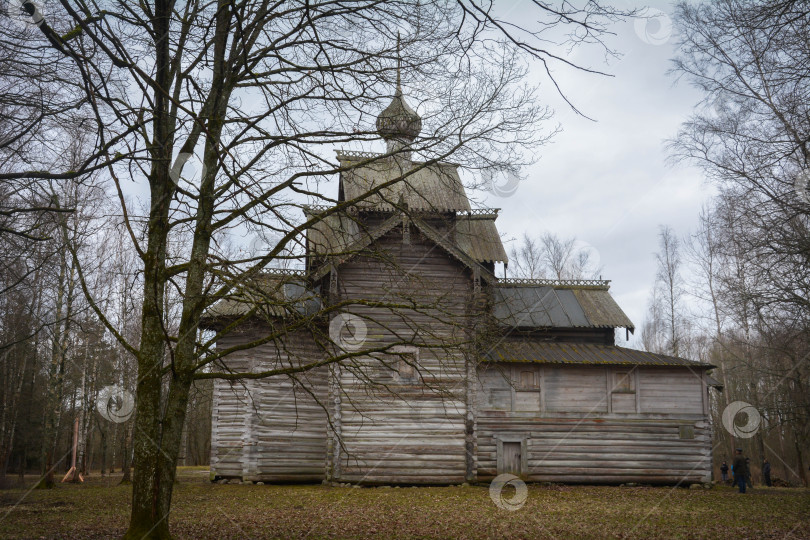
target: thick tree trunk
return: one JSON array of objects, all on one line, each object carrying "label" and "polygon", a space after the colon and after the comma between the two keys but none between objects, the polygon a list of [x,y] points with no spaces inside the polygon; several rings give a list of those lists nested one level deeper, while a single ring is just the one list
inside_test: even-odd
[{"label": "thick tree trunk", "polygon": [[[225,91],[227,65],[224,59],[230,26],[230,13],[226,2],[220,1],[214,43],[214,68],[203,162],[207,169],[201,180],[199,204],[186,282],[177,342],[171,358],[171,374],[164,412],[161,418],[161,372],[167,343],[162,306],[165,299],[167,241],[169,230],[169,205],[175,186],[169,174],[174,138],[174,120],[168,113],[168,99],[162,90],[156,92],[153,121],[155,146],[152,150],[155,160],[150,176],[151,205],[147,248],[144,258],[144,292],[136,403],[133,494],[130,526],[124,538],[170,538],[168,519],[189,395],[196,365],[196,340],[199,321],[205,304],[202,292],[210,243],[214,204],[215,178],[219,163],[218,146],[230,90]],[[164,0],[156,0],[153,21],[156,35],[164,36],[157,40],[155,74],[158,88],[169,88],[170,58],[167,38],[172,5]],[[192,151],[196,139],[185,141]]]},{"label": "thick tree trunk", "polygon": [[[129,529],[124,538],[153,539],[170,538],[168,519],[176,472],[176,463],[179,453],[192,376],[172,378],[167,398],[166,411],[162,422],[154,422],[155,417],[149,417],[139,409],[136,419],[136,423],[132,511]],[[141,404],[143,399],[152,399],[154,389],[147,386],[136,398],[136,402]],[[163,424],[161,430],[150,430],[147,435],[146,430],[152,426]],[[159,409],[147,409],[154,414],[159,414]]]},{"label": "thick tree trunk", "polygon": [[174,141],[174,125],[169,114],[169,101],[166,92],[170,85],[170,55],[168,39],[172,6],[167,0],[155,0],[152,23],[157,38],[155,44],[155,87],[152,114],[153,136],[149,151],[153,161],[149,176],[151,206],[147,230],[147,247],[142,257],[144,265],[144,292],[141,317],[142,322],[135,401],[136,411],[134,424],[132,502],[130,525],[124,538],[170,538],[165,490],[161,482],[162,462],[168,459],[161,429],[161,381],[166,343],[163,308],[166,278],[166,260],[170,203],[174,187],[169,175]]},{"label": "thick tree trunk", "polygon": [[[149,358],[142,352],[138,373],[138,382],[135,399],[136,407],[133,447],[133,466],[135,470],[132,482],[132,508],[129,529],[124,538],[169,538],[168,524],[164,516],[159,516],[159,479],[156,464],[161,457],[160,404],[161,383],[160,379],[162,354]],[[151,360],[146,363],[145,358]]]}]

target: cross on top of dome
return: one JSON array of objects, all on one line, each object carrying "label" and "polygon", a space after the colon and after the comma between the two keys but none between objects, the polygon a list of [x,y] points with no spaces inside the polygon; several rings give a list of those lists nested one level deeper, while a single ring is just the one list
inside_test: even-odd
[{"label": "cross on top of dome", "polygon": [[400,39],[398,33],[397,44],[397,78],[395,94],[391,102],[378,116],[376,122],[377,132],[387,142],[389,151],[393,151],[413,142],[420,133],[422,126],[421,118],[405,101],[401,86],[401,72]]}]

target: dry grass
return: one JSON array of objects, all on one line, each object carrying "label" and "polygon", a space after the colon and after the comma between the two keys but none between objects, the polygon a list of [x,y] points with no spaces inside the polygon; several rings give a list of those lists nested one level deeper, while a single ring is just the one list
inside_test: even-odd
[{"label": "dry grass", "polygon": [[[470,538],[511,537],[530,538],[810,538],[810,491],[802,489],[759,488],[744,496],[725,486],[706,491],[677,488],[568,486],[530,487],[527,502],[520,510],[512,512],[498,509],[490,500],[487,487],[370,488],[336,488],[317,486],[210,485],[205,468],[183,468],[175,493],[171,527],[177,538],[357,537]],[[62,485],[50,491],[15,488],[0,492],[0,538],[118,538],[125,532],[128,516],[129,487],[116,485],[119,477],[100,478],[95,475],[83,485]]]}]

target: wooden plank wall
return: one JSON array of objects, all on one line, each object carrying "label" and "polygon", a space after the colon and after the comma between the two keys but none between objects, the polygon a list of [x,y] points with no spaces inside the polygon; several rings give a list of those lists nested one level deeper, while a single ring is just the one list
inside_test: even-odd
[{"label": "wooden plank wall", "polygon": [[[211,449],[210,470],[213,477],[234,478],[241,478],[242,472],[243,448],[249,398],[242,384],[215,379],[213,388]],[[228,366],[235,371],[248,371],[250,364],[249,356],[244,351],[230,356],[227,361]]]},{"label": "wooden plank wall", "polygon": [[667,413],[701,414],[703,410],[703,404],[701,398],[704,388],[700,372],[693,372],[688,369],[648,368],[643,368],[639,370],[640,401],[642,410],[652,413]]},{"label": "wooden plank wall", "polygon": [[[423,344],[418,349],[419,373],[415,379],[400,376],[398,354],[361,357],[341,366],[333,400],[339,403],[339,425],[343,446],[331,443],[336,459],[332,466],[334,480],[346,482],[429,484],[464,482],[466,470],[465,436],[467,359],[462,348],[452,346],[467,340],[467,317],[473,290],[472,277],[467,269],[411,227],[409,232],[399,228],[380,239],[367,255],[357,257],[340,267],[338,278],[339,300],[359,299],[364,303],[345,309],[364,320],[368,328],[365,348],[415,340]],[[415,309],[390,309],[382,304],[412,305]]]},{"label": "wooden plank wall", "polygon": [[[365,348],[409,344],[396,350],[355,357],[342,364],[301,375],[298,381],[286,377],[234,383],[215,380],[211,471],[216,476],[275,482],[331,481],[376,484],[442,484],[491,479],[499,473],[499,448],[520,446],[522,475],[526,480],[599,483],[704,481],[709,478],[711,445],[704,374],[684,368],[579,366],[500,364],[477,369],[469,340],[482,308],[475,301],[482,293],[471,271],[412,227],[393,229],[365,253],[341,265],[335,279],[330,281],[329,302],[357,301],[342,310],[360,317],[365,325]],[[282,344],[268,344],[227,357],[228,367],[240,371],[256,371],[323,358],[310,334],[301,332],[288,335]],[[269,329],[256,325],[219,341],[222,349],[254,339]],[[409,375],[403,359],[416,364],[418,372]]]},{"label": "wooden plank wall", "polygon": [[[212,442],[212,472],[215,476],[240,478],[255,481],[292,482],[320,481],[325,477],[324,464],[327,436],[327,419],[325,409],[327,405],[327,368],[321,368],[293,377],[275,377],[271,379],[245,381],[233,384],[219,380],[215,381]],[[310,361],[322,357],[309,334],[303,331],[288,335],[283,346],[273,343],[266,344],[247,351],[241,351],[226,357],[229,368],[256,372]],[[255,328],[229,336],[217,345],[222,348],[238,345],[261,336],[267,329]]]},{"label": "wooden plank wall", "polygon": [[[638,482],[643,483],[701,482],[710,480],[711,435],[708,417],[704,412],[705,386],[700,371],[696,375],[685,368],[640,368],[632,371],[638,404],[634,412],[615,412],[607,397],[616,373],[629,371],[627,367],[530,366],[537,370],[540,403],[537,411],[515,410],[516,397],[522,389],[520,374],[528,366],[520,365],[493,365],[480,370],[477,405],[478,480],[489,480],[498,474],[498,451],[503,442],[521,442],[525,450],[523,478],[533,481],[604,483]],[[664,400],[655,403],[656,393],[664,391]],[[634,396],[626,392],[621,394],[625,400]],[[627,410],[625,402],[620,410]]]}]

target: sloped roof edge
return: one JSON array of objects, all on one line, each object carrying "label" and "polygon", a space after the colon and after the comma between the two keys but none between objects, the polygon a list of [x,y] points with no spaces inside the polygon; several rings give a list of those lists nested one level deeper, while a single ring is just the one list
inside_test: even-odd
[{"label": "sloped roof edge", "polygon": [[357,254],[362,249],[366,247],[386,233],[398,225],[402,223],[403,215],[394,215],[382,223],[375,229],[363,233],[360,239],[346,247],[346,252],[341,256],[332,256],[330,260],[312,273],[311,278],[316,281],[324,277],[329,271],[332,266],[336,266],[347,261]]},{"label": "sloped roof edge", "polygon": [[682,358],[611,345],[575,343],[546,342],[534,340],[505,340],[492,347],[485,355],[485,361],[492,362],[582,365],[629,365],[671,367],[689,367],[699,369],[712,369],[716,366]]},{"label": "sloped roof edge", "polygon": [[347,247],[345,255],[341,257],[333,257],[312,273],[311,277],[314,281],[323,278],[329,271],[331,267],[347,262],[361,250],[407,219],[432,241],[442,248],[449,254],[471,269],[478,270],[480,277],[490,283],[497,283],[497,278],[482,265],[446,240],[438,231],[420,219],[399,214],[388,219],[375,229],[364,234],[362,238],[353,244]]},{"label": "sloped roof edge", "polygon": [[593,286],[586,284],[578,287],[571,284],[559,287],[554,283],[531,286],[523,285],[517,287],[503,284],[500,280],[494,291],[493,315],[501,325],[519,328],[614,328],[624,327],[631,331],[636,327],[621,309],[609,293],[606,286]]}]

